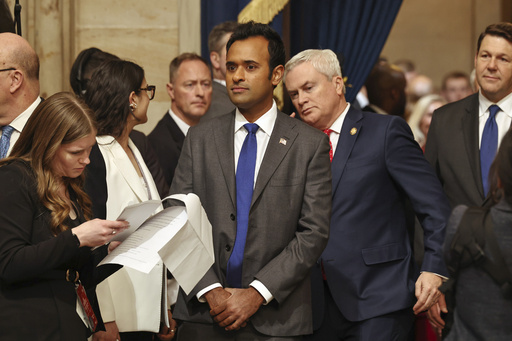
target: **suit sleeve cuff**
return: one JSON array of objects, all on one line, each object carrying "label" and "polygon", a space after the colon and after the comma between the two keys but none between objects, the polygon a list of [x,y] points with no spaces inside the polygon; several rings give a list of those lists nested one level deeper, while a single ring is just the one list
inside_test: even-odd
[{"label": "suit sleeve cuff", "polygon": [[263,305],[266,305],[272,301],[274,297],[273,296],[270,291],[266,288],[264,284],[257,280],[254,280],[254,281],[250,283],[250,286],[257,290],[262,297],[263,297],[265,301]]},{"label": "suit sleeve cuff", "polygon": [[203,289],[196,294],[196,296],[199,302],[204,303],[206,303],[207,302],[205,298],[202,296],[205,294],[209,291],[213,289],[218,287],[222,287],[223,286],[219,283],[215,283]]}]

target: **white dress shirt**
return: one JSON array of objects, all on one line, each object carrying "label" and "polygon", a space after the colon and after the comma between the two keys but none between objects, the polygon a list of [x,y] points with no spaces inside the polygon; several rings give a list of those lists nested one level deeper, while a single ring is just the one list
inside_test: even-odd
[{"label": "white dress shirt", "polygon": [[479,147],[481,143],[484,127],[489,116],[489,106],[495,104],[499,106],[501,110],[497,113],[495,117],[498,128],[498,149],[502,139],[509,129],[511,125],[512,121],[512,92],[497,103],[492,102],[485,97],[479,91]]},{"label": "white dress shirt", "polygon": [[334,122],[329,129],[333,132],[329,135],[329,139],[332,147],[333,152],[333,156],[334,156],[336,151],[341,131],[344,121],[345,118],[348,112],[350,107],[350,103],[347,103],[347,105],[343,112],[338,117]]},{"label": "white dress shirt", "polygon": [[40,97],[36,97],[38,98],[23,112],[14,119],[9,125],[14,128],[11,135],[9,148],[6,156],[9,156],[13,147],[17,141],[23,129],[31,115],[38,105],[42,101]]},{"label": "white dress shirt", "polygon": [[180,130],[183,132],[184,136],[186,136],[190,127],[191,126],[186,123],[171,110],[170,108],[168,112],[171,117],[176,123]]}]

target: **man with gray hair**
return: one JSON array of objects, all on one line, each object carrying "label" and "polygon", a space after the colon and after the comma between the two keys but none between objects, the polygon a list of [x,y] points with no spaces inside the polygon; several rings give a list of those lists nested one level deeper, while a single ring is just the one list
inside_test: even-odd
[{"label": "man with gray hair", "polygon": [[[314,334],[306,338],[312,340],[407,340],[413,326],[413,315],[426,310],[437,301],[440,294],[438,289],[446,272],[441,252],[447,218],[450,212],[449,205],[439,182],[416,142],[406,122],[400,117],[359,111],[346,102],[342,75],[336,55],[331,50],[306,50],[293,57],[285,66],[285,86],[302,120],[327,134],[331,142],[332,194],[332,210],[329,242],[312,274]],[[406,220],[406,202],[409,198],[423,228],[425,239],[425,254],[420,276],[415,266]]]},{"label": "man with gray hair", "polygon": [[0,33],[0,125],[2,132],[2,136],[0,140],[0,160],[8,156],[30,116],[41,101],[39,94],[40,89],[39,84],[39,60],[37,54],[27,41],[18,35],[11,33]]}]

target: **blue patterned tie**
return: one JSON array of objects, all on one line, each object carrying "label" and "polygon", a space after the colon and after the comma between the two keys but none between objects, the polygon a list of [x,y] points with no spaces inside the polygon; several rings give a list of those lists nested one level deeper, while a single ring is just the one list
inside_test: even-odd
[{"label": "blue patterned tie", "polygon": [[481,172],[482,176],[482,180],[484,191],[484,195],[486,196],[490,189],[489,178],[489,170],[492,163],[496,154],[498,143],[498,128],[495,117],[500,108],[494,104],[489,107],[489,116],[485,124],[482,136],[480,152]]},{"label": "blue patterned tie", "polygon": [[250,208],[252,199],[257,150],[257,144],[256,133],[259,127],[256,123],[247,123],[244,126],[248,133],[245,139],[240,153],[237,167],[236,178],[237,217],[237,229],[234,247],[227,266],[227,282],[230,287],[237,288],[241,288],[242,274],[242,266],[248,226]]},{"label": "blue patterned tie", "polygon": [[5,158],[9,149],[11,135],[14,129],[12,126],[8,125],[2,128],[2,135],[0,139],[0,159],[1,159]]}]

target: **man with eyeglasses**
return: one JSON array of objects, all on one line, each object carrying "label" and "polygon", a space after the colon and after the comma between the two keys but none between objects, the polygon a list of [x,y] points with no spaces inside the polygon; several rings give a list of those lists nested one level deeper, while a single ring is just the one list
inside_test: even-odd
[{"label": "man with eyeglasses", "polygon": [[0,33],[0,128],[2,131],[2,136],[0,140],[0,160],[8,156],[30,116],[41,101],[39,94],[40,89],[39,84],[39,60],[37,54],[25,39],[13,33]]},{"label": "man with eyeglasses", "polygon": [[212,95],[212,81],[210,71],[207,62],[201,57],[194,53],[183,53],[172,60],[170,64],[170,81],[167,85],[167,92],[172,100],[171,107],[154,129],[148,136],[150,142],[158,156],[167,184],[171,184],[181,151],[184,140],[189,128],[196,125],[210,107]]}]

